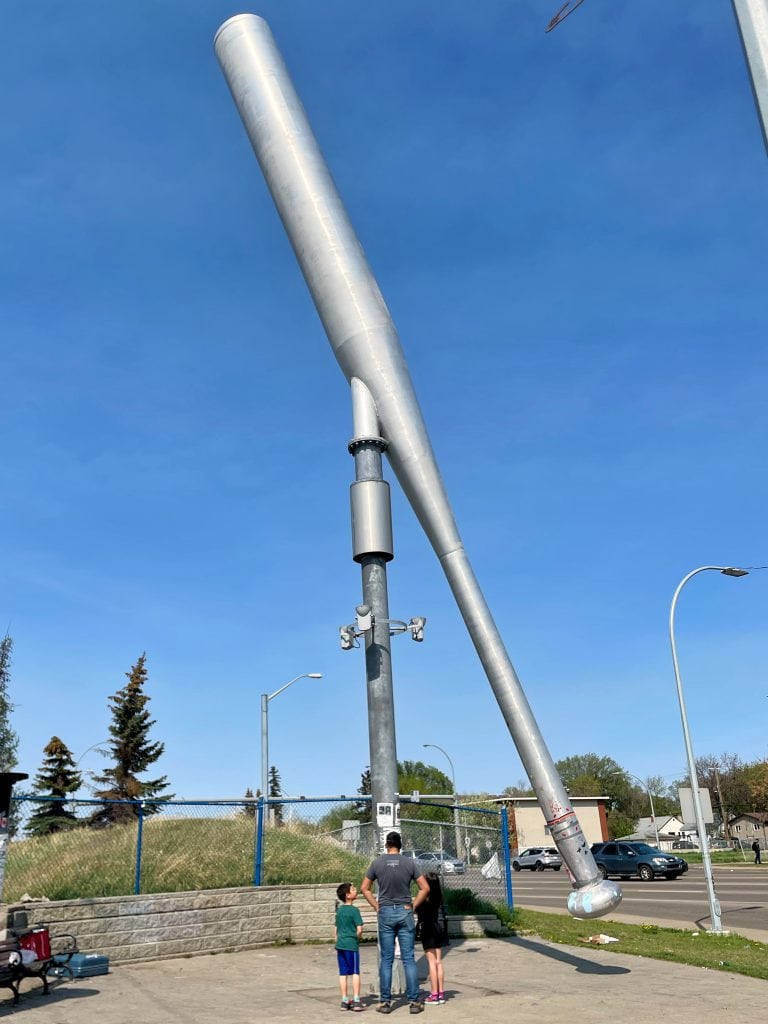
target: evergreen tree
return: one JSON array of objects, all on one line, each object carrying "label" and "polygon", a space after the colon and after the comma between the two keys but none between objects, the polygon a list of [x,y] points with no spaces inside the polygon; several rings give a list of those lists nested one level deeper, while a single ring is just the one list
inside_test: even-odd
[{"label": "evergreen tree", "polygon": [[[249,818],[255,818],[256,814],[256,805],[253,803],[246,803],[240,813]],[[250,801],[254,799],[254,794],[251,788],[248,787],[245,792],[244,797],[246,801]]]},{"label": "evergreen tree", "polygon": [[[276,766],[271,766],[269,772],[268,789],[268,795],[271,800],[282,797],[282,788],[280,776]],[[271,803],[269,806],[271,819],[275,825],[281,825],[283,822],[283,805],[280,803]]]},{"label": "evergreen tree", "polygon": [[[13,643],[12,639],[7,633],[0,641],[0,772],[12,772],[18,763],[17,755],[19,739],[10,722],[10,716],[15,706],[10,702],[9,694],[11,658]],[[9,810],[8,831],[10,836],[14,836],[18,830],[19,806],[12,801]]]},{"label": "evergreen tree", "polygon": [[372,791],[370,766],[367,766],[361,774],[361,783],[356,792],[362,796],[368,796],[369,799],[356,802],[353,806],[353,815],[362,822],[372,822],[372,802],[370,798]]},{"label": "evergreen tree", "polygon": [[18,736],[11,726],[10,717],[14,707],[9,698],[9,693],[11,658],[13,643],[12,638],[6,634],[0,642],[0,772],[10,772],[17,766]]},{"label": "evergreen tree", "polygon": [[82,778],[77,769],[70,750],[62,740],[54,735],[43,751],[45,758],[32,786],[39,794],[55,798],[41,803],[31,816],[26,829],[32,835],[39,836],[74,828],[78,823],[76,815],[66,807],[67,795],[78,790],[82,784]]},{"label": "evergreen tree", "polygon": [[[147,680],[146,653],[143,653],[130,671],[125,674],[128,681],[124,687],[109,698],[113,720],[108,729],[111,735],[109,755],[115,764],[93,780],[105,788],[94,789],[94,796],[106,802],[92,815],[91,824],[101,825],[113,822],[128,822],[137,814],[137,808],[131,805],[110,803],[110,801],[167,800],[172,799],[172,794],[159,795],[168,788],[167,775],[144,781],[138,777],[160,758],[165,750],[162,742],[150,742],[148,736],[150,729],[156,724],[146,707],[151,698],[143,691]],[[151,805],[144,808],[143,814],[157,813],[158,808]]]}]

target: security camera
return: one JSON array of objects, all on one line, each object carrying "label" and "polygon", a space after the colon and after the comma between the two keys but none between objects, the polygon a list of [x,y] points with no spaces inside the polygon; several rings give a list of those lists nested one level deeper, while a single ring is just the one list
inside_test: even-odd
[{"label": "security camera", "polygon": [[365,604],[356,607],[357,632],[363,633],[371,629],[373,625],[373,616],[370,607]]},{"label": "security camera", "polygon": [[339,627],[339,633],[340,645],[342,650],[349,650],[356,646],[355,631],[352,625]]},{"label": "security camera", "polygon": [[411,631],[412,639],[417,642],[422,642],[424,638],[424,629],[426,621],[426,617],[412,617],[408,625],[408,629]]}]

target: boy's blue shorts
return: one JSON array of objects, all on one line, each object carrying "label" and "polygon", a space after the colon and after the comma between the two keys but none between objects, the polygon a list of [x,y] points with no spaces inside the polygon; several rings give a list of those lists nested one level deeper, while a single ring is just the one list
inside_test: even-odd
[{"label": "boy's blue shorts", "polygon": [[359,951],[345,950],[337,949],[337,958],[339,971],[339,975],[343,977],[360,974],[359,959]]}]

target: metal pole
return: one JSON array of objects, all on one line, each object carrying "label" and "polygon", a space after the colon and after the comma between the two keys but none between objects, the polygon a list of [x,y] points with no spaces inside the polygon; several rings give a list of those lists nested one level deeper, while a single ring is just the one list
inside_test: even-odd
[{"label": "metal pole", "polygon": [[263,793],[259,800],[257,810],[256,830],[255,855],[253,885],[258,886],[262,885],[263,865],[263,841],[265,809],[266,805]]},{"label": "metal pole", "polygon": [[261,694],[261,752],[262,756],[261,763],[261,797],[265,802],[268,798],[268,774],[269,770],[268,757],[268,708],[269,696],[266,694]]},{"label": "metal pole", "polygon": [[[372,805],[372,819],[378,852],[384,852],[384,838],[389,828],[378,824],[377,808],[380,803],[395,806],[398,792],[397,760],[387,576],[387,562],[392,557],[388,550],[380,552],[368,550],[353,557],[361,564],[362,600],[372,613],[372,626],[364,635]],[[362,547],[391,547],[391,544],[365,544],[364,540],[379,533],[377,527],[384,523],[384,533],[391,532],[391,518],[389,522],[388,494],[379,486],[385,483],[382,472],[382,454],[386,443],[379,437],[364,437],[360,422],[365,416],[366,397],[358,388],[353,393],[353,410],[355,414],[355,441],[349,446],[354,458],[356,486],[373,484],[373,511],[376,521],[370,531],[365,530],[366,523],[353,514],[353,532],[360,530]]]},{"label": "metal pole", "polygon": [[768,0],[731,0],[740,35],[765,145],[768,151]]},{"label": "metal pole", "polygon": [[707,888],[713,932],[722,934],[721,908],[715,892],[710,854],[701,804],[696,766],[689,730],[677,655],[674,631],[674,620],[677,600],[685,584],[694,576],[703,571],[718,571],[726,575],[739,576],[748,574],[745,570],[719,566],[703,566],[687,574],[677,587],[671,603],[669,621],[670,643],[685,746],[691,784],[695,818]]},{"label": "metal pole", "polygon": [[142,853],[143,831],[143,801],[138,801],[138,815],[137,838],[134,889],[134,895],[140,894],[141,888],[141,867]]},{"label": "metal pole", "polygon": [[[602,878],[473,571],[459,534],[394,324],[318,146],[304,110],[266,22],[254,15],[239,14],[222,24],[213,44],[245,127],[337,359],[349,383],[359,380],[370,394],[388,459],[439,559],[541,807],[554,842],[570,871],[575,885],[568,897],[568,909],[574,916],[590,918],[602,915],[619,905],[622,889],[614,882]],[[379,629],[370,646],[378,648],[384,631]],[[361,564],[372,549],[355,553]],[[385,672],[390,671],[386,651],[382,648]]]},{"label": "metal pole", "polygon": [[425,743],[422,747],[438,749],[446,758],[450,766],[451,772],[453,791],[453,801],[454,805],[453,810],[455,836],[456,854],[457,858],[462,858],[461,847],[460,820],[459,818],[458,799],[454,765],[452,760],[446,751],[437,744]]},{"label": "metal pole", "polygon": [[501,814],[502,849],[503,855],[505,884],[507,904],[510,909],[514,909],[511,867],[508,816],[508,810],[506,806],[502,806]]}]

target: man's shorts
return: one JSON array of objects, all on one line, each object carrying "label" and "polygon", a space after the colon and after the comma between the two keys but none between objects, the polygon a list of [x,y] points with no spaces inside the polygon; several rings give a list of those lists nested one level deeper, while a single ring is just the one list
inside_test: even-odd
[{"label": "man's shorts", "polygon": [[359,951],[337,949],[337,958],[339,971],[339,975],[343,977],[360,974],[360,970]]}]

